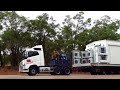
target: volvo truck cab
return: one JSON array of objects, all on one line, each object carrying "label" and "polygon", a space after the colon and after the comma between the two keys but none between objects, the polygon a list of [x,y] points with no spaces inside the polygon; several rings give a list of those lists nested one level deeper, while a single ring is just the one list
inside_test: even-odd
[{"label": "volvo truck cab", "polygon": [[58,75],[62,74],[69,75],[71,72],[70,61],[67,55],[68,54],[62,54],[59,56],[59,60],[52,60],[54,59],[50,60],[50,61],[49,65],[45,65],[45,62],[43,49],[42,45],[38,45],[36,46],[35,46],[31,48],[26,49],[23,51],[21,61],[19,65],[19,72],[27,73],[29,75],[35,75],[41,72],[48,72],[52,75]]}]

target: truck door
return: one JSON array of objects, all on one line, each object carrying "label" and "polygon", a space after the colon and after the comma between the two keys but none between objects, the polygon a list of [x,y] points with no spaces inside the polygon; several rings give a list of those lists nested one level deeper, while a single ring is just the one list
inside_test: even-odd
[{"label": "truck door", "polygon": [[28,52],[27,51],[23,51],[22,54],[21,61],[19,67],[19,69],[23,70],[25,68],[24,64],[25,66],[25,61],[27,60],[28,56]]},{"label": "truck door", "polygon": [[28,54],[29,59],[31,59],[32,63],[39,66],[41,63],[39,59],[40,59],[40,55],[39,55],[38,51],[29,51]]}]

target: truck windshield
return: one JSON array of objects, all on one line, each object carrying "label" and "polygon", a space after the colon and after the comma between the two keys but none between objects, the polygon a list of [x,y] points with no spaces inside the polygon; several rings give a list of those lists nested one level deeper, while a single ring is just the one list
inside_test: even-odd
[{"label": "truck windshield", "polygon": [[28,52],[24,51],[22,53],[22,59],[27,59],[28,55],[27,57],[27,53]]}]

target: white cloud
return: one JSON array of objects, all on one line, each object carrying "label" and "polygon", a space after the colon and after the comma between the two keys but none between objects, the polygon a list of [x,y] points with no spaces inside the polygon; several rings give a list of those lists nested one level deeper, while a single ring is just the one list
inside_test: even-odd
[{"label": "white cloud", "polygon": [[62,24],[62,22],[63,22],[66,15],[70,15],[73,16],[80,11],[18,11],[16,12],[20,15],[22,15],[29,18],[30,19],[34,19],[39,15],[43,15],[41,14],[46,13],[50,15],[48,16],[53,16],[53,19],[57,21],[55,22]]}]

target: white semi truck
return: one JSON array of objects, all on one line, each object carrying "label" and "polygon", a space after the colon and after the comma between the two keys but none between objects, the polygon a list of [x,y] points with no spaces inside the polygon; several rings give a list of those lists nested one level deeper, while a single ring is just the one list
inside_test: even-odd
[{"label": "white semi truck", "polygon": [[90,73],[95,75],[96,74],[120,74],[120,41],[104,40],[98,40],[100,41],[95,41],[87,45],[86,46],[85,51],[73,50],[73,66],[72,64],[73,70],[76,70],[84,72],[90,72]]},{"label": "white semi truck", "polygon": [[45,65],[45,62],[43,49],[42,45],[38,45],[36,46],[35,46],[31,48],[25,49],[22,54],[22,58],[20,63],[19,66],[19,72],[23,73],[27,73],[29,75],[35,75],[41,72],[48,72],[52,75],[60,75],[62,74],[67,75],[71,74],[72,70],[71,71],[71,66],[69,58],[67,54],[62,54],[60,55],[58,60],[50,60],[50,61],[49,65]]}]

